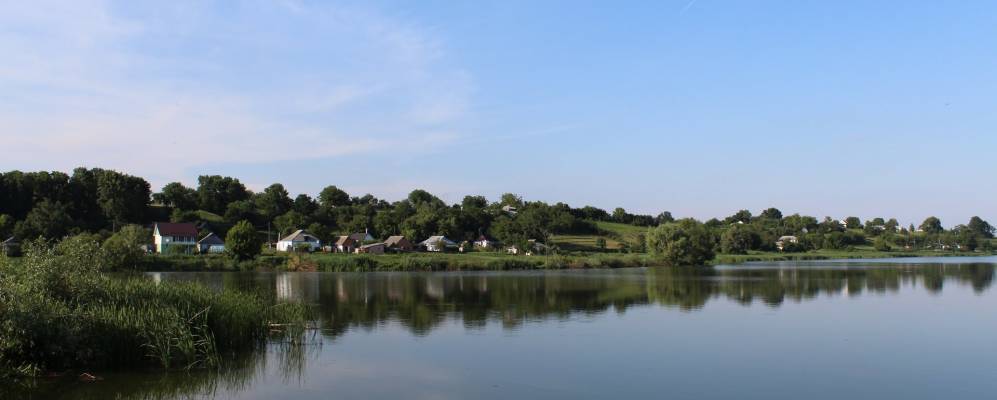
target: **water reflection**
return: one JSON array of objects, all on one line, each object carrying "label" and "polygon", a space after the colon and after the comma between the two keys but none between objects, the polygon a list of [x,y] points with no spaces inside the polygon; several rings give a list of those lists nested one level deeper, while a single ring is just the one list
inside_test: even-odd
[{"label": "water reflection", "polygon": [[[949,260],[931,265],[919,261],[889,264],[845,263],[751,265],[746,267],[690,268],[658,268],[615,270],[462,273],[166,273],[151,275],[149,279],[199,281],[219,290],[252,290],[278,300],[297,300],[316,305],[319,316],[315,330],[307,331],[303,347],[277,337],[264,352],[238,355],[225,363],[223,370],[176,373],[106,372],[102,383],[84,384],[71,379],[37,381],[34,388],[0,387],[0,398],[47,399],[106,399],[238,398],[251,394],[257,398],[285,397],[285,391],[303,387],[326,387],[313,376],[331,380],[328,370],[344,373],[330,353],[342,355],[349,346],[339,343],[350,338],[369,337],[368,346],[391,346],[390,336],[376,334],[404,330],[407,337],[446,337],[454,334],[454,327],[463,332],[487,331],[490,324],[511,332],[563,321],[597,319],[608,313],[621,313],[640,308],[645,318],[692,315],[712,316],[725,322],[750,320],[712,308],[711,303],[731,303],[779,311],[788,303],[805,303],[824,297],[857,299],[863,296],[898,296],[917,291],[923,296],[957,295],[961,292],[986,293],[994,282],[994,258],[968,262]],[[434,356],[451,351],[468,351],[451,342],[426,345]],[[492,341],[487,344],[468,340],[462,344],[481,351],[484,346],[493,346],[499,351],[514,350],[516,346]],[[694,338],[708,332],[699,330],[687,319],[680,325],[671,325],[674,335],[681,335],[685,327]],[[841,339],[815,327],[811,338],[825,346]],[[638,326],[616,321],[612,328],[627,332],[628,341],[636,339]],[[510,370],[499,363],[492,368],[473,364],[499,376]],[[703,347],[696,347],[690,354],[707,354],[713,341],[704,339]],[[781,349],[787,342],[775,340],[767,349]],[[377,375],[392,367],[375,362]],[[679,348],[698,345],[687,337]],[[666,368],[656,360],[643,367]],[[600,351],[583,347],[586,351],[573,353],[577,356]],[[432,364],[433,359],[415,358],[417,363]],[[380,381],[364,389],[371,390],[386,385]],[[737,315],[747,315],[735,304],[733,308]],[[359,354],[371,354],[371,347],[365,347]],[[616,353],[627,346],[614,343]],[[764,337],[747,334],[739,339]],[[578,371],[568,367],[562,372],[571,373]],[[799,319],[785,322],[797,326]],[[321,392],[308,392],[315,399]],[[311,374],[312,382],[302,381]],[[558,342],[571,342],[560,336]],[[394,379],[405,377],[400,371]]]},{"label": "water reflection", "polygon": [[911,264],[878,266],[840,264],[833,267],[787,267],[778,265],[743,268],[656,268],[619,270],[464,273],[262,273],[165,274],[162,279],[199,280],[219,289],[258,290],[280,300],[296,300],[317,305],[320,311],[322,332],[327,338],[335,338],[355,328],[373,329],[387,322],[399,322],[415,335],[426,335],[449,319],[461,321],[467,328],[483,327],[490,322],[500,323],[507,329],[515,329],[526,322],[596,315],[607,311],[624,312],[631,307],[655,305],[687,311],[698,311],[713,300],[724,299],[745,305],[762,304],[776,309],[786,301],[801,302],[821,296],[859,296],[865,293],[892,293],[907,287],[922,287],[932,293],[940,293],[947,284],[967,285],[980,294],[993,284],[994,265],[986,263],[944,264]]}]

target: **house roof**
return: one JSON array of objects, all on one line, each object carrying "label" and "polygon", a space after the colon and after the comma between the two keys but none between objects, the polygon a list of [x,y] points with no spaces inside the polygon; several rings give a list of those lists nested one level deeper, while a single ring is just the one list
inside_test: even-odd
[{"label": "house roof", "polygon": [[359,248],[364,249],[368,249],[374,247],[380,246],[384,246],[385,244],[386,243],[378,242],[380,243],[375,243],[364,245]]},{"label": "house roof", "polygon": [[7,245],[15,245],[19,243],[15,238],[15,237],[12,236],[2,242],[2,244]]},{"label": "house roof", "polygon": [[354,233],[349,235],[349,239],[350,238],[356,241],[364,241],[365,239],[368,235],[369,234],[361,232],[359,233]]},{"label": "house roof", "polygon": [[432,236],[419,244],[423,245],[427,245],[434,244],[438,242],[443,241],[447,245],[456,245],[456,242],[454,242],[441,235]]},{"label": "house roof", "polygon": [[154,228],[157,229],[161,236],[186,236],[197,237],[197,229],[194,223],[178,223],[156,222]]},{"label": "house roof", "polygon": [[340,246],[343,245],[349,244],[351,242],[356,242],[356,239],[354,239],[350,236],[339,236],[336,241],[336,245]]},{"label": "house roof", "polygon": [[210,233],[202,239],[197,243],[207,245],[224,245],[224,241],[218,236],[213,233]]},{"label": "house roof", "polygon": [[[285,242],[305,241],[318,241],[318,239],[313,235],[304,231],[299,229],[290,235],[280,240],[280,241]],[[309,240],[309,238],[313,239],[314,240]]]},{"label": "house roof", "polygon": [[399,243],[403,240],[405,240],[405,237],[400,235],[395,235],[397,236],[391,236],[383,243],[386,245],[394,245]]}]

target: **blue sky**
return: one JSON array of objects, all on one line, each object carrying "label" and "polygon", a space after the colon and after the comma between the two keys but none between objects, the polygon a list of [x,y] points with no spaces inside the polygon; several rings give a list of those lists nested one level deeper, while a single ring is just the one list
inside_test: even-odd
[{"label": "blue sky", "polygon": [[976,215],[996,221],[993,149],[997,149],[997,6],[991,2],[736,1],[560,2],[514,1],[485,2],[401,1],[91,2],[8,2],[0,13],[0,131],[4,149],[0,170],[68,170],[79,165],[108,167],[148,177],[156,189],[175,179],[193,185],[198,174],[231,174],[256,189],[281,181],[294,193],[314,193],[332,183],[356,195],[367,193],[394,201],[415,188],[425,188],[452,202],[467,194],[497,195],[511,191],[532,199],[651,213],[669,210],[677,215],[705,218],[770,207],[819,216],[897,217],[907,224],[935,213],[948,227]]}]

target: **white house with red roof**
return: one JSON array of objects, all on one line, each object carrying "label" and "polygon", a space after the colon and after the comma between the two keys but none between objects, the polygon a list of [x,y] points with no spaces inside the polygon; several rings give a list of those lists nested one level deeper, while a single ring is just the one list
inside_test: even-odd
[{"label": "white house with red roof", "polygon": [[153,228],[154,244],[156,253],[175,253],[190,254],[196,252],[198,232],[196,226],[192,223],[176,223],[156,222]]}]

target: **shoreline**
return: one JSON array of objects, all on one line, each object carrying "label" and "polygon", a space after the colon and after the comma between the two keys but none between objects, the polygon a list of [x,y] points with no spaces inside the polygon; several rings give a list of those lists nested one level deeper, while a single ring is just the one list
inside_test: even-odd
[{"label": "shoreline", "polygon": [[[238,271],[325,272],[390,272],[499,271],[585,269],[610,269],[634,267],[666,266],[644,253],[596,253],[523,256],[517,256],[498,253],[408,253],[375,255],[353,254],[315,253],[308,254],[266,255],[251,261],[236,262],[220,256],[149,256],[134,270],[142,272],[215,272]],[[737,265],[758,262],[824,261],[898,258],[948,257],[984,257],[997,255],[997,253],[916,251],[912,252],[886,252],[859,250],[853,251],[790,253],[755,253],[742,255],[720,254],[704,266]]]}]

